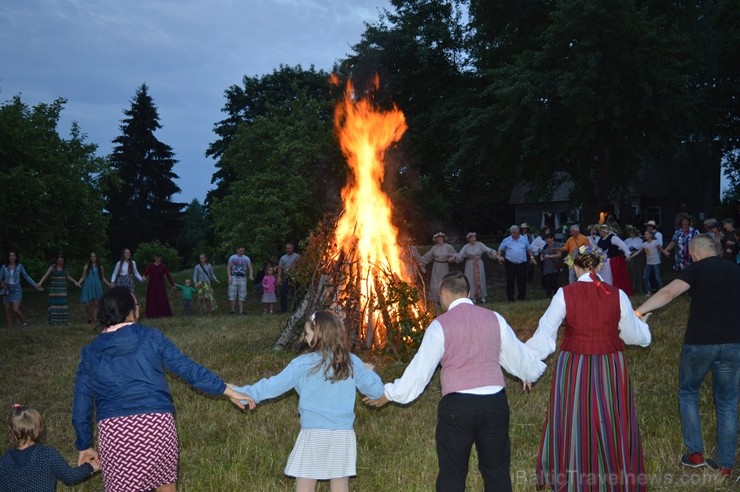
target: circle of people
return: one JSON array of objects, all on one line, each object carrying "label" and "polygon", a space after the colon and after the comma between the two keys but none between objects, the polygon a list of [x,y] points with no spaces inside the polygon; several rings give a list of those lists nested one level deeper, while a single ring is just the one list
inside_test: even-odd
[{"label": "circle of people", "polygon": [[[129,248],[124,248],[109,281],[106,277],[104,268],[95,252],[91,252],[79,279],[72,278],[66,269],[64,256],[60,254],[37,283],[27,272],[15,251],[8,252],[7,263],[0,267],[0,289],[8,328],[12,329],[14,317],[19,320],[22,328],[28,327],[28,322],[22,311],[22,278],[35,289],[43,291],[43,285],[48,279],[48,324],[53,325],[66,325],[69,320],[68,282],[81,289],[80,303],[84,305],[88,324],[96,323],[105,287],[122,286],[135,293],[135,281],[147,284],[145,314],[147,318],[173,317],[165,282],[182,293],[183,312],[186,316],[193,315],[192,298],[197,298],[201,314],[210,314],[217,310],[217,303],[213,288],[213,283],[220,283],[206,254],[200,254],[198,263],[193,270],[192,279],[185,279],[183,284],[176,283],[160,254],[156,253],[141,275]],[[264,313],[274,313],[279,290],[281,312],[287,312],[289,290],[293,284],[290,271],[300,255],[294,251],[293,243],[286,243],[285,254],[281,256],[276,269],[269,261],[258,275]],[[252,261],[245,253],[245,246],[238,246],[235,253],[229,258],[226,271],[231,315],[244,313],[244,306],[247,296],[246,279],[254,280]]]},{"label": "circle of people", "polygon": [[[294,359],[278,374],[244,386],[231,385],[184,354],[160,331],[139,323],[139,303],[128,285],[116,285],[103,295],[97,317],[103,331],[81,351],[74,391],[72,418],[79,454],[77,467],[69,467],[55,450],[38,443],[44,428],[41,413],[25,405],[14,404],[8,422],[13,448],[0,458],[0,483],[9,484],[9,490],[53,490],[57,479],[72,484],[102,469],[105,491],[176,490],[179,454],[173,403],[163,370],[172,372],[202,393],[225,396],[240,408],[250,407],[296,389],[301,428],[284,471],[296,480],[296,491],[315,490],[318,481],[328,480],[332,491],[349,490],[349,478],[356,475],[357,448],[354,427],[356,390],[361,392],[367,405],[380,408],[388,403],[407,404],[419,397],[440,365],[441,397],[435,434],[439,468],[436,484],[437,491],[465,490],[470,452],[474,444],[486,490],[511,490],[509,412],[503,370],[520,379],[528,391],[547,369],[543,361],[557,349],[558,330],[563,322],[565,330],[554,365],[551,390],[536,463],[537,486],[552,490],[647,490],[642,444],[631,383],[623,353],[626,343],[646,347],[652,342],[647,318],[686,291],[692,295],[679,371],[679,407],[686,450],[679,463],[694,468],[710,466],[722,477],[731,477],[737,444],[740,385],[740,326],[722,322],[740,319],[740,269],[723,259],[711,234],[695,234],[686,243],[689,259],[676,278],[634,310],[625,291],[606,281],[604,272],[611,259],[608,247],[582,243],[570,257],[575,281],[555,292],[532,337],[524,344],[500,313],[476,305],[470,297],[474,286],[462,272],[450,272],[440,278],[438,296],[443,313],[428,326],[419,349],[400,378],[384,385],[372,366],[355,356],[342,320],[332,311],[317,311],[305,322],[303,338],[308,350]],[[717,416],[716,459],[705,458],[699,416],[699,390],[707,373],[713,373],[713,393]],[[93,414],[97,423],[97,449],[93,441]],[[675,235],[665,252],[679,248]],[[603,244],[614,234],[599,232]]]}]

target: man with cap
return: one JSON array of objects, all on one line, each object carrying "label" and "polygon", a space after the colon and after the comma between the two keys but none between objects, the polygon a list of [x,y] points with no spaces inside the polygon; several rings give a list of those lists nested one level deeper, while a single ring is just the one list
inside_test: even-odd
[{"label": "man with cap", "polygon": [[658,227],[655,220],[648,220],[644,225],[647,231],[650,231],[658,242],[662,249],[663,243],[663,237],[662,233],[658,229]]}]

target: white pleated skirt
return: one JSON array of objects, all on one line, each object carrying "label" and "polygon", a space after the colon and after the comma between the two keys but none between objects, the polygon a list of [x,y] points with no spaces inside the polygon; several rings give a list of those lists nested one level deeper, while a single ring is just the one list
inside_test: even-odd
[{"label": "white pleated skirt", "polygon": [[354,430],[306,429],[301,429],[284,471],[287,476],[323,480],[352,476],[356,476],[356,438]]}]

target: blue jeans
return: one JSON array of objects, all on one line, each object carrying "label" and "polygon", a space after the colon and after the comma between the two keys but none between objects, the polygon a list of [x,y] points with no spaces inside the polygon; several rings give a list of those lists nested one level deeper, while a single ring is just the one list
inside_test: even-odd
[{"label": "blue jeans", "polygon": [[654,265],[647,264],[644,271],[643,278],[645,286],[646,292],[647,293],[651,292],[651,288],[650,279],[651,273],[654,274],[656,282],[658,289],[663,288],[663,284],[660,271],[661,266],[660,264]]},{"label": "blue jeans", "polygon": [[699,411],[699,392],[707,373],[711,371],[713,378],[713,396],[717,417],[717,452],[716,461],[720,467],[732,468],[734,464],[738,433],[738,400],[740,396],[740,343],[733,344],[697,345],[683,345],[679,371],[679,403],[684,440],[689,453],[704,452]]}]

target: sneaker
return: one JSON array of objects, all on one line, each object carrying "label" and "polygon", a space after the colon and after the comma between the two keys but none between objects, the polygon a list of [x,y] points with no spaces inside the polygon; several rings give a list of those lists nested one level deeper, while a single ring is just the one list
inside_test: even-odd
[{"label": "sneaker", "polygon": [[698,452],[696,453],[691,453],[683,455],[680,460],[682,465],[693,468],[701,467],[707,465],[702,453]]},{"label": "sneaker", "polygon": [[234,315],[236,314],[235,311],[231,311],[230,310],[229,315]]},{"label": "sneaker", "polygon": [[707,466],[718,472],[722,478],[730,478],[732,474],[732,468],[722,467],[717,464],[715,460],[707,459],[706,462]]}]

